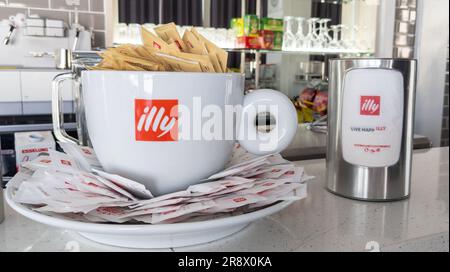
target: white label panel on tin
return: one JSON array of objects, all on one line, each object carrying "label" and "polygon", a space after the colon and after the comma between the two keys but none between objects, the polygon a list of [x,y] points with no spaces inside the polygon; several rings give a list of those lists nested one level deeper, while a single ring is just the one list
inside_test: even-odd
[{"label": "white label panel on tin", "polygon": [[345,75],[343,84],[342,125],[342,145],[343,159],[350,164],[371,167],[387,167],[397,163],[400,155],[403,124],[404,95],[403,76],[399,71],[386,69],[360,69],[351,70]]}]

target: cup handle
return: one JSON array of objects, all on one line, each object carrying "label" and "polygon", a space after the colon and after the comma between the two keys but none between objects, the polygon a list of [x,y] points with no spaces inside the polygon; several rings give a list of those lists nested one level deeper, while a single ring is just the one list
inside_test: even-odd
[{"label": "cup handle", "polygon": [[60,74],[55,77],[52,82],[52,114],[53,128],[54,134],[57,140],[61,142],[66,142],[73,143],[78,145],[79,144],[78,140],[72,137],[67,134],[64,128],[64,117],[62,109],[62,98],[60,90],[61,85],[64,81],[69,80],[73,80],[74,77],[72,73],[63,73],[65,74]]},{"label": "cup handle", "polygon": [[[267,89],[262,89],[251,92],[244,97],[243,107],[241,116],[239,117],[238,134],[237,134],[239,143],[248,151],[256,155],[262,155],[276,153],[280,152],[286,148],[291,142],[297,132],[298,124],[297,112],[292,102],[281,92]],[[275,118],[276,123],[274,128],[269,132],[260,132],[257,130],[256,121],[258,114],[268,112]],[[276,109],[276,112],[271,112],[272,109]]]}]

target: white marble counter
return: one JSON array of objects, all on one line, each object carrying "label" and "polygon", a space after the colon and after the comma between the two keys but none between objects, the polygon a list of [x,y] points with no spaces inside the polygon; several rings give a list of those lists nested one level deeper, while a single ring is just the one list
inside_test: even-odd
[{"label": "white marble counter", "polygon": [[[325,173],[324,160],[301,161],[297,163],[304,166],[308,174],[315,175],[316,179],[310,182],[308,189],[308,198],[297,202],[286,209],[272,216],[253,223],[239,233],[218,241],[198,246],[171,249],[167,251],[368,251],[375,249],[383,251],[449,251],[449,148],[435,148],[415,152],[413,163],[412,195],[409,199],[397,202],[385,203],[360,202],[335,196],[324,189]],[[85,239],[73,232],[49,227],[29,220],[6,207],[6,217],[4,222],[0,224],[0,251],[127,251],[132,249],[112,247],[98,244]]]}]

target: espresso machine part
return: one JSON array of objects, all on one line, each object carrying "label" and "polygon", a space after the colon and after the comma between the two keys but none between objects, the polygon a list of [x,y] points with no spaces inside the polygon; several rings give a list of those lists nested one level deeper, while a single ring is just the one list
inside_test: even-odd
[{"label": "espresso machine part", "polygon": [[330,61],[330,77],[328,111],[327,163],[327,186],[328,190],[338,195],[359,200],[380,201],[398,200],[408,197],[410,192],[415,97],[416,79],[416,61],[407,59],[338,59]]},{"label": "espresso machine part", "polygon": [[67,49],[62,49],[55,50],[54,57],[55,55],[55,65],[57,69],[66,70],[70,69],[72,60],[71,61],[72,56],[71,51]]},{"label": "espresso machine part", "polygon": [[[76,51],[72,52],[68,50],[70,57],[69,67],[71,68],[71,72],[57,75],[53,81],[52,100],[52,113],[54,134],[58,141],[75,143],[86,146],[91,146],[91,145],[88,133],[84,109],[81,81],[81,71],[86,70],[88,66],[93,66],[97,64],[101,61],[101,58],[96,51]],[[65,131],[63,127],[63,114],[61,106],[62,104],[62,97],[59,96],[58,90],[63,82],[70,79],[73,83],[74,95],[74,106],[76,117],[77,131],[78,139],[69,136]]]},{"label": "espresso machine part", "polygon": [[2,164],[1,147],[0,148],[0,223],[2,223],[4,219],[4,208],[3,191],[3,181]]}]

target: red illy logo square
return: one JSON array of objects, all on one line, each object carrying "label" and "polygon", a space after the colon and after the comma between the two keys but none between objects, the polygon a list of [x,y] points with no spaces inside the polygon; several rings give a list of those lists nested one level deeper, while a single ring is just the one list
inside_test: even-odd
[{"label": "red illy logo square", "polygon": [[360,101],[360,115],[379,116],[380,114],[381,103],[381,99],[380,96],[361,96]]},{"label": "red illy logo square", "polygon": [[136,141],[178,141],[178,100],[157,100],[135,99],[135,137]]}]

